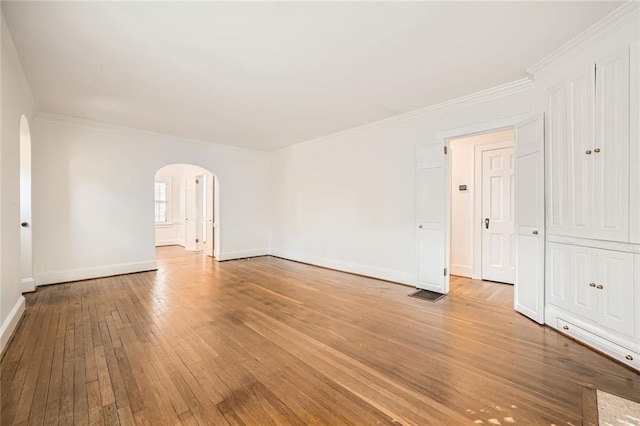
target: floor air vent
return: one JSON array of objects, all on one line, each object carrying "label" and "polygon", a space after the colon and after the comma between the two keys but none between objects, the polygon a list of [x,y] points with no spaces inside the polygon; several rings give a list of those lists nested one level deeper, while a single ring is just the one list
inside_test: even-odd
[{"label": "floor air vent", "polygon": [[442,294],[426,290],[419,290],[409,295],[409,296],[421,299],[430,301],[435,302],[439,300],[444,297],[444,294]]}]

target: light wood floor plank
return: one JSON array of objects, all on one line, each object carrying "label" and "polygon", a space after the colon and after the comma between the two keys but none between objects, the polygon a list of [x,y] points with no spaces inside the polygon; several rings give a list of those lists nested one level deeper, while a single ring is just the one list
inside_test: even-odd
[{"label": "light wood floor plank", "polygon": [[585,389],[599,389],[638,401],[640,394],[640,375],[546,327],[542,327],[513,311],[513,286],[452,277],[450,295],[434,303],[407,297],[412,288],[269,257],[218,263],[205,256],[174,247],[158,248],[159,271],[43,287],[28,295],[25,315],[1,360],[1,425],[34,424],[174,425],[363,424],[451,425],[458,424],[580,424],[584,419]]}]

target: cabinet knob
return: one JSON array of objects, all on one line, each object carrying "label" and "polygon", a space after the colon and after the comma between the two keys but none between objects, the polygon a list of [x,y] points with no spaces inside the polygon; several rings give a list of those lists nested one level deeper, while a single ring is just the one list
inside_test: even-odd
[{"label": "cabinet knob", "polygon": [[534,235],[538,235],[538,231],[537,230],[533,230],[535,231],[532,231],[533,236]]},{"label": "cabinet knob", "polygon": [[569,330],[569,328],[566,324],[565,326],[563,326],[564,331],[565,330]]},{"label": "cabinet knob", "polygon": [[633,359],[633,356],[631,355],[626,355],[625,358],[630,361],[634,360]]},{"label": "cabinet knob", "polygon": [[591,150],[587,150],[586,149],[585,154],[589,155],[593,152]]},{"label": "cabinet knob", "polygon": [[594,151],[594,153],[600,153],[601,151],[601,149],[600,148],[596,148],[592,151]]},{"label": "cabinet knob", "polygon": [[600,284],[595,287],[598,289],[603,289],[604,288],[603,285]]},{"label": "cabinet knob", "polygon": [[419,228],[422,229],[423,227],[423,225],[419,225]]},{"label": "cabinet knob", "polygon": [[594,283],[589,283],[589,286],[592,287],[596,287],[596,284]]}]

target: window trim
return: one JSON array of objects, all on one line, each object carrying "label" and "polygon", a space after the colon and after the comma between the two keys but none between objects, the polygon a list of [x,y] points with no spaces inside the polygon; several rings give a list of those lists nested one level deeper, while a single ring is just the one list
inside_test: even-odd
[{"label": "window trim", "polygon": [[[171,211],[172,205],[171,189],[172,187],[170,178],[165,179],[156,179],[154,182],[154,220],[156,228],[162,228],[169,227],[173,226]],[[166,201],[164,201],[166,208],[166,222],[155,222],[155,205],[161,201],[155,199],[155,184],[159,183],[164,183],[166,186]]]}]

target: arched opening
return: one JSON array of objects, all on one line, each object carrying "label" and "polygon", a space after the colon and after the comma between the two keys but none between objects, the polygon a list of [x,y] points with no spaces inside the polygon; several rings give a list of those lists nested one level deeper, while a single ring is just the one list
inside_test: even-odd
[{"label": "arched opening", "polygon": [[187,251],[200,252],[217,259],[220,251],[219,236],[219,182],[217,177],[209,171],[201,167],[188,164],[171,164],[161,168],[156,172],[154,183],[155,247],[172,246],[181,246]]},{"label": "arched opening", "polygon": [[23,114],[20,120],[20,199],[21,243],[21,283],[23,292],[35,291],[35,285],[33,277],[32,256],[32,216],[31,195],[32,191],[31,184],[31,136],[28,121]]}]

